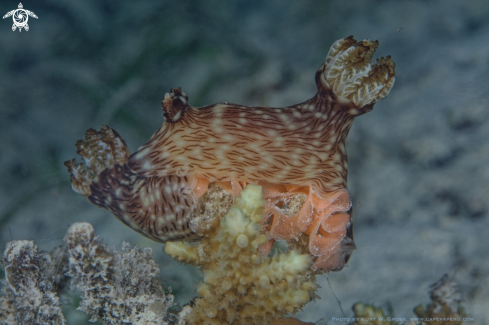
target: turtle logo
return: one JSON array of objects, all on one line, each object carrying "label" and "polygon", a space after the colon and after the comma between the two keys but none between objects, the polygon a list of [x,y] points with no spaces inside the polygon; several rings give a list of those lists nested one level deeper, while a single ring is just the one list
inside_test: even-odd
[{"label": "turtle logo", "polygon": [[39,17],[32,12],[24,9],[22,3],[19,3],[18,8],[9,12],[3,16],[3,19],[13,16],[13,20],[12,31],[16,31],[17,27],[20,33],[23,27],[27,32],[29,29],[29,25],[27,24],[28,20],[28,16],[30,16],[37,19]]}]

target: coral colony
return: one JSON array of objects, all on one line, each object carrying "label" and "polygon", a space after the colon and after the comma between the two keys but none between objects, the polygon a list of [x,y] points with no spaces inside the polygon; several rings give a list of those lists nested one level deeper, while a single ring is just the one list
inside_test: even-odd
[{"label": "coral colony", "polygon": [[[0,320],[7,322],[65,324],[57,295],[71,277],[71,289],[81,291],[80,310],[92,315],[92,320],[110,324],[307,324],[287,316],[295,313],[316,297],[315,277],[324,272],[341,270],[355,248],[351,222],[351,203],[347,189],[347,159],[345,142],[354,118],[372,110],[375,103],[388,95],[394,83],[395,65],[389,56],[370,63],[378,42],[367,40],[359,42],[350,37],[335,42],[315,76],[317,92],[314,97],[302,103],[283,108],[249,107],[233,104],[217,104],[199,108],[190,107],[187,94],[179,88],[173,88],[162,100],[164,122],[148,142],[131,155],[124,141],[117,132],[106,126],[97,131],[90,129],[76,145],[85,164],[77,164],[75,159],[66,162],[74,191],[88,198],[93,204],[107,209],[125,224],[145,236],[165,244],[165,252],[180,262],[200,267],[204,278],[197,288],[199,296],[183,307],[173,309],[173,295],[165,293],[158,280],[159,272],[150,252],[124,244],[121,252],[108,247],[96,240],[93,227],[86,223],[73,223],[65,237],[65,245],[50,253],[38,252],[32,241],[14,241],[8,244],[3,259],[7,281],[0,299]],[[434,305],[417,307],[416,314],[432,318],[441,315],[457,317],[463,314],[454,284],[445,279],[437,292],[451,292],[451,305],[432,295]],[[385,316],[381,310],[359,303],[354,306],[355,324],[379,324],[374,316]],[[284,241],[289,248],[287,252],[270,253],[275,241]],[[445,324],[434,321],[416,324]],[[457,321],[446,324],[462,324]]]}]

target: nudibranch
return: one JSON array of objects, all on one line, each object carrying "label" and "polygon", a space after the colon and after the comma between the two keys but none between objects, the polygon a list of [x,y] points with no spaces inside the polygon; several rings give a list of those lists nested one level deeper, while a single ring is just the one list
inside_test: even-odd
[{"label": "nudibranch", "polygon": [[85,140],[77,143],[78,153],[84,158],[87,168],[73,160],[65,163],[70,171],[73,189],[78,193],[88,197],[91,202],[109,210],[127,225],[152,239],[162,242],[177,240],[198,240],[199,234],[191,223],[202,208],[202,197],[215,186],[235,197],[248,184],[257,184],[262,186],[266,204],[264,212],[268,242],[260,249],[265,255],[269,252],[275,240],[285,240],[316,257],[312,268],[330,270],[342,269],[354,247],[351,223],[351,204],[347,189],[347,159],[345,142],[354,118],[372,110],[375,103],[388,95],[395,81],[395,64],[389,57],[377,59],[376,64],[370,61],[378,45],[377,41],[365,40],[358,42],[351,36],[335,42],[315,76],[317,92],[314,97],[302,103],[284,108],[250,107],[233,104],[217,104],[198,108],[190,107],[187,94],[179,88],[174,88],[164,96],[162,103],[164,122],[150,140],[131,155],[122,138],[113,130],[105,126],[98,132],[92,129],[87,131]]}]

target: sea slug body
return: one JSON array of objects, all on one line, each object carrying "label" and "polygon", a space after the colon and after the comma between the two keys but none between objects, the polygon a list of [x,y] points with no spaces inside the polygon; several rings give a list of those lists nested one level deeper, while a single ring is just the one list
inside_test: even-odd
[{"label": "sea slug body", "polygon": [[351,205],[347,190],[347,173],[348,169],[345,142],[354,118],[372,110],[375,103],[386,97],[394,84],[395,66],[390,57],[381,58],[374,64],[370,62],[379,42],[367,40],[358,42],[351,37],[335,41],[315,77],[318,92],[314,97],[302,103],[284,108],[250,107],[233,104],[218,104],[197,108],[190,106],[187,94],[179,88],[174,88],[163,98],[164,123],[150,140],[130,156],[123,140],[111,128],[103,127],[101,131],[89,130],[84,141],[77,143],[78,151],[84,158],[89,171],[72,161],[66,163],[71,173],[74,190],[90,199],[94,203],[110,210],[127,225],[155,240],[164,241],[182,239],[193,240],[199,238],[189,224],[201,204],[200,200],[211,184],[216,184],[233,196],[237,196],[247,184],[261,184],[266,202],[264,223],[268,241],[260,250],[265,254],[269,252],[275,240],[281,240],[305,242],[309,253],[315,257],[313,268],[330,270],[341,269],[354,247],[351,231],[350,211]]}]

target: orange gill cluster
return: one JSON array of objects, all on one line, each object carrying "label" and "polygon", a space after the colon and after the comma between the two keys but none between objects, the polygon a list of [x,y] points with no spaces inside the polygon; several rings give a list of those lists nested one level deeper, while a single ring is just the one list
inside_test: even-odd
[{"label": "orange gill cluster", "polygon": [[104,125],[100,131],[88,130],[84,139],[77,142],[78,153],[83,157],[86,167],[72,160],[65,163],[71,173],[72,187],[78,193],[88,197],[91,202],[109,210],[127,225],[151,239],[162,242],[177,240],[198,240],[200,236],[191,222],[203,207],[202,199],[212,184],[236,198],[247,184],[261,185],[266,202],[264,223],[268,241],[261,248],[262,253],[269,254],[275,240],[284,240],[293,246],[302,243],[302,250],[315,256],[314,269],[337,270],[343,267],[355,247],[352,236],[350,199],[347,190],[347,159],[345,142],[354,118],[372,110],[375,103],[387,96],[394,83],[395,66],[390,57],[378,59],[376,63],[370,63],[378,42],[367,40],[359,42],[350,37],[335,42],[315,77],[318,92],[314,97],[302,103],[285,108],[249,107],[233,104],[218,104],[197,108],[188,105],[188,95],[179,88],[174,88],[163,98],[164,123],[148,142],[131,155],[124,141],[115,131]]}]

